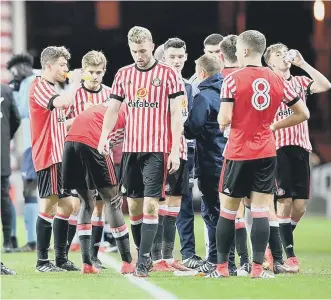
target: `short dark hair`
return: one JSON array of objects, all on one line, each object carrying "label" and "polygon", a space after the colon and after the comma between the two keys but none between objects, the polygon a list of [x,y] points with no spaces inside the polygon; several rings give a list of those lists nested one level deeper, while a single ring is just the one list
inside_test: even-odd
[{"label": "short dark hair", "polygon": [[226,60],[232,63],[236,63],[237,62],[237,58],[235,54],[236,52],[236,45],[238,36],[236,35],[228,35],[221,41],[220,46],[221,51],[225,59]]},{"label": "short dark hair", "polygon": [[176,38],[171,38],[167,40],[164,44],[164,50],[167,50],[169,48],[175,48],[179,49],[180,48],[184,48],[186,52],[186,43],[184,41],[179,38],[175,37]]},{"label": "short dark hair", "polygon": [[204,46],[209,45],[219,45],[219,43],[223,40],[223,36],[219,34],[215,33],[210,35],[204,40]]},{"label": "short dark hair", "polygon": [[19,64],[23,64],[27,65],[31,67],[33,66],[33,57],[29,54],[25,54],[21,53],[23,54],[18,54],[13,56],[7,63],[7,69],[9,70],[14,66]]}]

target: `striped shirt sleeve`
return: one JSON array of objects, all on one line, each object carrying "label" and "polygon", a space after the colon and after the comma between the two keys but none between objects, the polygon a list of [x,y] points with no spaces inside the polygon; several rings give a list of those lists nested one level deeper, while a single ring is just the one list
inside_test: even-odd
[{"label": "striped shirt sleeve", "polygon": [[168,97],[171,98],[175,98],[178,96],[184,95],[185,85],[184,87],[184,82],[176,71],[172,69],[171,68],[168,74],[168,87],[169,93]]},{"label": "striped shirt sleeve", "polygon": [[300,97],[298,95],[290,85],[291,84],[287,83],[284,79],[283,84],[284,82],[284,95],[283,102],[289,107],[293,105],[300,100]]},{"label": "striped shirt sleeve", "polygon": [[46,109],[52,110],[54,109],[53,102],[55,98],[59,96],[59,95],[55,90],[50,87],[48,83],[41,81],[37,83],[34,89],[34,97],[37,104],[42,107]]},{"label": "striped shirt sleeve", "polygon": [[122,77],[122,72],[118,70],[117,74],[116,74],[111,88],[110,97],[122,102],[123,101],[125,97],[125,92]]},{"label": "striped shirt sleeve", "polygon": [[222,84],[221,92],[220,96],[221,100],[221,102],[234,102],[237,87],[236,86],[236,82],[232,75],[228,75],[224,80]]}]

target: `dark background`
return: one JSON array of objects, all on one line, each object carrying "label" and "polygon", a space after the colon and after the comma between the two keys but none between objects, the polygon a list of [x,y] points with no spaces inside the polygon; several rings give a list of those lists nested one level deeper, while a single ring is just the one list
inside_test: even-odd
[{"label": "dark background", "polygon": [[[120,10],[120,21],[117,28],[110,30],[103,30],[98,27],[96,2],[84,1],[76,1],[36,2],[26,2],[27,14],[27,49],[35,58],[35,68],[40,68],[39,57],[43,48],[52,45],[64,45],[71,50],[72,57],[70,64],[72,69],[81,67],[81,57],[90,50],[102,50],[109,61],[106,74],[104,78],[104,83],[110,86],[117,70],[121,67],[133,63],[127,43],[127,33],[132,26],[139,25],[148,28],[152,33],[156,47],[165,42],[168,38],[178,36],[187,43],[188,60],[183,71],[184,78],[190,78],[194,71],[194,62],[203,52],[203,41],[210,33],[219,33],[223,35],[240,33],[236,25],[236,15],[241,10],[245,12],[246,22],[246,29],[257,29],[266,35],[268,45],[278,42],[282,42],[290,48],[298,49],[311,65],[315,65],[313,34],[314,27],[313,2],[303,1],[247,1],[243,2],[195,1],[160,1],[156,2],[148,1],[131,1],[119,2]],[[331,128],[331,122],[329,118],[322,121],[321,114],[324,108],[316,100],[318,96],[313,95],[308,103],[311,115],[309,122],[311,132],[323,133],[324,129]],[[293,75],[303,75],[303,71],[293,67],[291,71]],[[330,137],[322,135],[318,136],[318,145]],[[331,105],[325,109],[331,111]],[[327,154],[330,150],[325,150]]]},{"label": "dark background", "polygon": [[[70,49],[72,56],[70,64],[74,68],[80,67],[80,61],[83,55],[91,49],[102,50],[109,61],[107,73],[105,77],[105,83],[110,85],[115,72],[122,66],[133,62],[127,44],[127,33],[130,28],[136,25],[147,27],[152,33],[156,47],[171,37],[177,36],[181,38],[187,43],[188,55],[188,60],[183,72],[185,77],[190,77],[194,71],[194,60],[202,54],[203,48],[203,41],[210,33],[219,33],[223,35],[238,33],[236,32],[223,32],[219,24],[218,8],[219,2],[169,2],[120,2],[121,25],[118,30],[101,30],[97,28],[95,2],[58,1],[60,2],[27,2],[27,20],[28,48],[38,59],[42,49],[50,45],[64,45]],[[269,44],[281,41],[290,47],[300,49],[307,61],[313,62],[313,50],[310,46],[313,19],[311,9],[302,1],[288,2],[258,2],[246,2],[247,20],[245,29],[255,29],[264,33]],[[37,58],[34,63],[36,68],[41,67]]]}]

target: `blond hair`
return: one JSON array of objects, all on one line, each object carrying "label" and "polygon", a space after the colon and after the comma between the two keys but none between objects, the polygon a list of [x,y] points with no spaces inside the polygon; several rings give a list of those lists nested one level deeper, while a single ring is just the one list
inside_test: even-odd
[{"label": "blond hair", "polygon": [[92,50],[85,54],[82,59],[82,68],[84,69],[90,66],[95,67],[97,67],[102,66],[104,70],[105,68],[106,70],[107,60],[104,54],[100,51]]},{"label": "blond hair", "polygon": [[242,41],[251,51],[262,55],[264,52],[266,48],[266,39],[264,35],[260,32],[255,30],[247,30],[239,35],[238,37],[238,41]]},{"label": "blond hair", "polygon": [[214,55],[210,54],[205,54],[203,55],[195,61],[196,65],[200,67],[202,69],[210,76],[215,75],[213,74],[219,73],[222,67],[222,64],[219,58]]},{"label": "blond hair", "polygon": [[128,33],[128,42],[131,43],[141,44],[148,41],[151,42],[153,41],[151,32],[147,29],[143,27],[138,26],[132,27]]},{"label": "blond hair", "polygon": [[269,61],[272,53],[274,53],[278,51],[283,48],[286,48],[284,49],[288,50],[288,47],[285,45],[281,43],[277,43],[269,46],[266,50],[264,54],[264,59],[267,65],[269,65]]},{"label": "blond hair", "polygon": [[55,46],[49,46],[42,51],[40,59],[42,69],[44,69],[47,63],[53,64],[61,57],[65,58],[67,61],[70,60],[71,56],[69,50],[63,46],[59,47]]}]

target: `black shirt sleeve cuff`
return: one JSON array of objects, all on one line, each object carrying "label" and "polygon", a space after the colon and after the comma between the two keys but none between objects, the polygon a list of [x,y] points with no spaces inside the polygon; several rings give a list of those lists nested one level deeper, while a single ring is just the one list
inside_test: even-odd
[{"label": "black shirt sleeve cuff", "polygon": [[307,95],[312,95],[313,93],[311,90],[311,85],[312,85],[314,81],[312,81],[308,84],[306,92]]},{"label": "black shirt sleeve cuff", "polygon": [[110,93],[109,98],[111,98],[115,99],[121,102],[124,102],[122,101],[126,98],[113,94],[111,94]]},{"label": "black shirt sleeve cuff", "polygon": [[221,98],[221,102],[234,102],[234,99],[232,98]]},{"label": "black shirt sleeve cuff", "polygon": [[59,97],[59,95],[54,95],[54,96],[50,98],[47,108],[48,109],[51,111],[55,108],[53,104],[55,98]]},{"label": "black shirt sleeve cuff", "polygon": [[184,91],[180,91],[169,95],[168,97],[171,99],[171,98],[175,98],[179,96],[184,95]]},{"label": "black shirt sleeve cuff", "polygon": [[287,106],[290,107],[296,103],[300,100],[300,97],[298,96],[292,100],[291,101],[286,103]]}]

